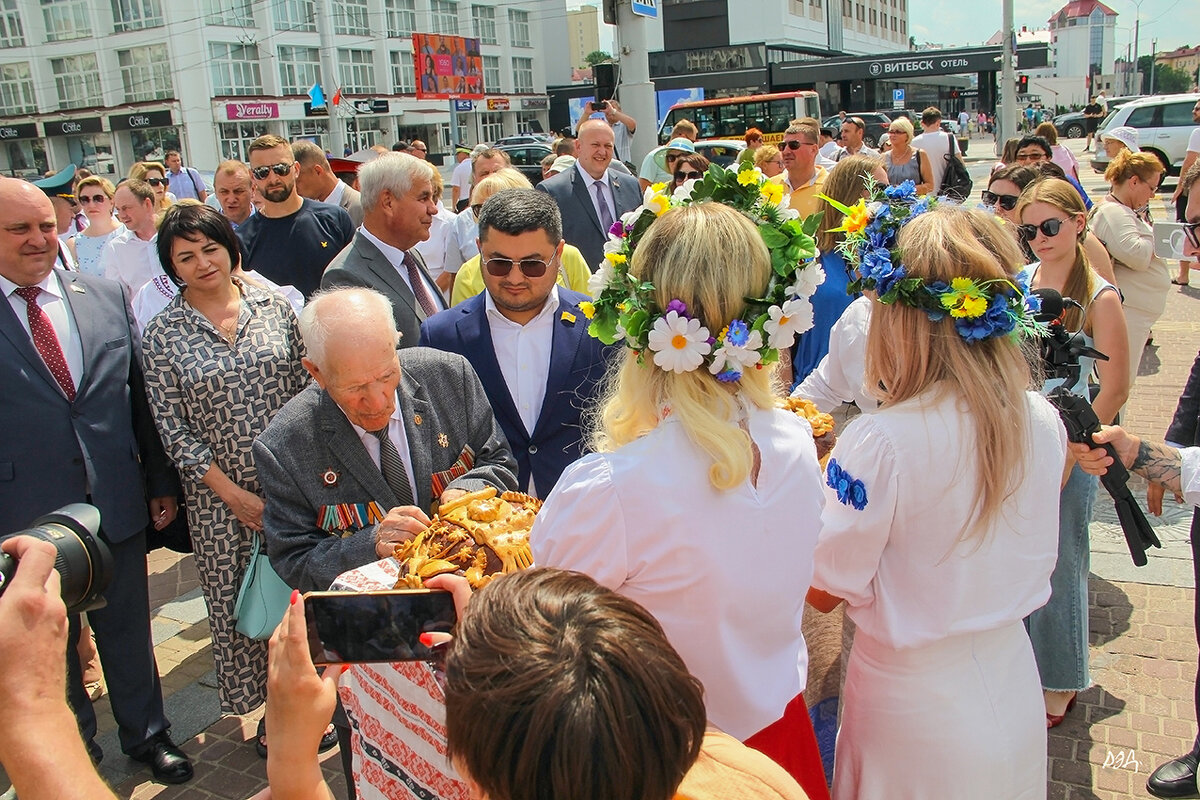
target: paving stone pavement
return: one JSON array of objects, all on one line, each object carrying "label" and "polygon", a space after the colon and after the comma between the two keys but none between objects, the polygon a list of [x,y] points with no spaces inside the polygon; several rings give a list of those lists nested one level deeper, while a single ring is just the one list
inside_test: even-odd
[{"label": "paving stone pavement", "polygon": [[[1095,686],[1080,694],[1077,706],[1062,725],[1050,732],[1048,748],[1049,800],[1108,800],[1149,797],[1143,785],[1155,766],[1188,750],[1197,731],[1192,689],[1197,669],[1197,647],[1192,621],[1194,590],[1187,536],[1190,512],[1167,501],[1163,519],[1152,518],[1164,549],[1151,551],[1148,567],[1133,567],[1106,495],[1099,493],[1092,532],[1091,623],[1091,661]],[[266,786],[265,762],[255,756],[252,741],[261,711],[242,717],[221,717],[217,700],[206,615],[192,559],[160,550],[149,556],[150,588],[156,651],[174,737],[195,763],[195,778],[181,787],[154,784],[147,768],[120,755],[110,709],[104,697],[96,704],[101,727],[98,739],[107,755],[100,769],[122,798],[134,800],[243,800]],[[1172,288],[1164,315],[1154,327],[1154,345],[1144,351],[1139,378],[1126,410],[1126,426],[1140,435],[1162,438],[1200,342],[1200,273],[1193,288]],[[347,795],[336,748],[322,756],[323,769],[339,799]],[[1088,168],[1080,139],[1066,142],[1080,157],[1085,186],[1095,198],[1104,193],[1103,179]],[[983,153],[983,140],[974,140],[971,152],[977,159]],[[1136,478],[1135,495],[1144,500],[1144,484]],[[1155,218],[1170,219],[1165,208],[1155,207]],[[975,181],[976,200],[987,181]],[[0,788],[9,783],[0,771]]]}]

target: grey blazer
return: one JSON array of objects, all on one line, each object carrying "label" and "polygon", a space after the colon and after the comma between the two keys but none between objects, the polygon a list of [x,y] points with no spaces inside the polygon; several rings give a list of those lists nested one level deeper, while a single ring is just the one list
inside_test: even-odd
[{"label": "grey blazer", "polygon": [[[253,454],[265,495],[263,521],[267,548],[273,567],[287,584],[303,591],[327,589],[338,575],[376,560],[373,524],[343,526],[327,522],[329,508],[375,502],[384,514],[399,503],[343,412],[324,391],[314,384],[288,402],[254,443]],[[412,348],[399,352],[402,374],[398,394],[416,482],[415,503],[428,512],[439,500],[434,483],[471,492],[492,485],[503,491],[516,489],[516,463],[493,415],[479,378],[463,357],[426,348]],[[473,455],[463,461],[467,447]]]},{"label": "grey blazer", "polygon": [[361,203],[360,192],[352,187],[348,185],[344,187],[339,205],[349,214],[353,223],[356,228],[362,224],[364,213]]},{"label": "grey blazer", "polygon": [[[566,242],[575,246],[583,253],[590,270],[595,271],[603,259],[603,246],[608,236],[607,230],[603,230],[592,201],[588,182],[583,179],[575,166],[539,183],[535,188],[548,194],[556,201],[561,213],[563,225],[563,237]],[[641,204],[642,193],[636,176],[618,174],[611,166],[606,172],[606,178],[615,198],[614,221],[623,214],[636,208]]]},{"label": "grey blazer", "polygon": [[[352,286],[372,288],[384,294],[392,303],[398,329],[402,335],[400,347],[414,347],[418,343],[421,322],[426,318],[412,291],[396,269],[378,248],[360,232],[356,232],[352,241],[330,262],[323,275],[320,285],[322,289],[341,286]],[[430,285],[434,284],[419,253],[415,249],[408,251],[416,261],[419,269]],[[440,311],[446,307],[441,292],[431,289]]]}]

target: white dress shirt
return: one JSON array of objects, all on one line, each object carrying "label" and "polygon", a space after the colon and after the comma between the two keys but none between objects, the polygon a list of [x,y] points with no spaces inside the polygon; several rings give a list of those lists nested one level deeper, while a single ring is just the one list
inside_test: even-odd
[{"label": "white dress shirt", "polygon": [[[53,269],[37,286],[42,290],[38,297],[38,304],[49,318],[65,358],[70,374],[77,388],[80,384],[83,370],[83,356],[82,345],[75,321],[65,298],[64,287]],[[28,320],[28,307],[24,299],[14,293],[21,286],[0,275],[0,287],[26,333],[32,336]]]},{"label": "white dress shirt", "polygon": [[614,221],[621,218],[616,209],[615,197],[608,179],[607,171],[601,179],[595,179],[582,168],[579,161],[576,161],[575,168],[581,176],[596,214],[596,218],[603,223],[604,217],[601,213],[594,184],[599,180],[608,208],[610,218]]},{"label": "white dress shirt", "polygon": [[145,284],[156,276],[165,274],[159,260],[156,246],[157,233],[148,241],[143,240],[133,231],[127,229],[116,235],[105,245],[101,255],[100,262],[105,277],[122,283],[126,288],[129,297],[133,297]]},{"label": "white dress shirt", "polygon": [[[402,416],[402,409],[399,396],[397,391],[395,405],[388,424],[388,435],[398,452],[403,463],[412,493],[414,504],[418,502],[418,493],[412,464],[412,460]],[[377,468],[381,469],[380,449],[381,445],[380,441],[371,433],[352,422],[350,423],[366,449],[368,454]]]},{"label": "white dress shirt", "polygon": [[1200,506],[1200,447],[1191,446],[1180,449],[1181,459],[1181,488],[1186,502],[1194,506]]},{"label": "white dress shirt", "polygon": [[321,202],[334,205],[340,205],[343,197],[346,184],[339,179],[331,191]]},{"label": "white dress shirt", "polygon": [[[358,231],[378,248],[396,270],[409,289],[413,289],[409,276],[408,270],[404,263],[405,252],[384,242],[374,235],[364,225],[359,227]],[[434,299],[434,303],[439,305],[443,311],[447,306],[443,296],[439,289],[429,281],[422,277],[429,294]]]},{"label": "white dress shirt", "polygon": [[413,249],[420,253],[425,262],[427,270],[435,282],[445,270],[447,250],[452,241],[457,215],[445,208],[442,202],[438,201],[438,213],[433,217],[429,238],[416,244]]},{"label": "white dress shirt", "polygon": [[443,271],[456,274],[464,263],[479,254],[477,242],[478,229],[477,220],[473,211],[468,207],[453,218],[451,225],[451,229],[447,235],[442,266]]}]

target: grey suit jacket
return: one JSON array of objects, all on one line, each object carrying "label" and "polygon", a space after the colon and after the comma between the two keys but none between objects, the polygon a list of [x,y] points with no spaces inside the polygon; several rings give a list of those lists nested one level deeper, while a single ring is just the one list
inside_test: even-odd
[{"label": "grey suit jacket", "polygon": [[[288,402],[254,443],[253,454],[265,495],[263,521],[267,548],[274,568],[288,585],[306,591],[327,589],[339,574],[376,560],[373,524],[343,526],[325,523],[328,508],[375,502],[384,513],[399,503],[346,417],[325,391],[314,384]],[[470,492],[492,485],[503,491],[516,489],[516,463],[494,417],[479,379],[464,357],[427,348],[413,348],[399,352],[402,376],[398,394],[416,482],[414,503],[428,511],[438,502],[434,482]],[[463,460],[467,447],[473,455]]]},{"label": "grey suit jacket", "polygon": [[[573,167],[539,183],[535,189],[548,193],[556,201],[561,213],[563,224],[563,237],[566,242],[575,246],[582,252],[590,269],[595,271],[603,259],[603,246],[608,236],[608,230],[603,230],[592,201],[588,182],[583,179],[577,168]],[[640,206],[642,195],[637,178],[630,175],[621,175],[610,167],[606,172],[606,177],[615,199],[614,219]]]},{"label": "grey suit jacket", "polygon": [[66,504],[89,501],[100,509],[105,536],[114,544],[129,539],[145,528],[147,521],[146,490],[153,497],[176,496],[179,480],[168,462],[150,415],[142,378],[136,329],[122,286],[116,282],[72,272],[57,271],[83,348],[83,370],[73,402],[69,402],[37,351],[6,297],[0,300],[0,444],[0,535],[25,528],[31,521]]},{"label": "grey suit jacket", "polygon": [[[323,275],[320,285],[322,289],[340,286],[354,286],[372,288],[384,294],[392,303],[398,329],[402,334],[400,348],[416,346],[420,333],[420,325],[426,317],[408,285],[384,254],[360,232],[356,232],[352,241],[330,262]],[[433,281],[428,274],[422,256],[414,249],[408,251],[415,259],[419,269],[432,286]],[[440,292],[430,289],[440,310],[446,307]]]},{"label": "grey suit jacket", "polygon": [[353,223],[356,228],[362,224],[364,213],[362,208],[360,192],[352,187],[348,185],[344,187],[340,203],[339,204],[350,216]]}]

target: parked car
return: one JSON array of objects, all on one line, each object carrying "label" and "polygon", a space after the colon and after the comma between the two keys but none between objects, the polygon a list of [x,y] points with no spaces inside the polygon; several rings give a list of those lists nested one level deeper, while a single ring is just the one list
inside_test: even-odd
[{"label": "parked car", "polygon": [[[862,119],[866,125],[866,129],[864,133],[864,144],[869,147],[875,148],[886,135],[887,130],[893,120],[881,112],[848,112],[846,117],[857,117]],[[837,114],[822,121],[821,125],[834,130],[835,134],[840,130],[841,118]]]},{"label": "parked car", "polygon": [[530,143],[510,144],[497,144],[494,148],[507,153],[511,161],[512,167],[520,171],[534,186],[542,181],[541,161],[548,155],[552,154],[553,150],[549,145],[539,142]]},{"label": "parked car", "polygon": [[[1178,175],[1186,154],[1186,147],[1191,133],[1196,127],[1192,114],[1192,110],[1200,96],[1200,92],[1148,97],[1125,104],[1105,118],[1097,133],[1125,125],[1138,131],[1138,143],[1141,150],[1155,155],[1162,163],[1168,175]],[[1095,171],[1103,173],[1108,166],[1109,160],[1103,148],[1099,146],[1091,164]]]},{"label": "parked car", "polygon": [[913,126],[915,130],[920,128],[919,116],[915,111],[906,108],[904,109],[882,109],[877,112],[882,114],[890,120],[895,120],[902,117],[908,119]]},{"label": "parked car", "polygon": [[697,153],[704,156],[712,163],[727,167],[735,161],[746,146],[744,140],[739,139],[735,140],[713,139],[694,142]]},{"label": "parked car", "polygon": [[548,144],[552,142],[552,138],[544,134],[520,134],[499,139],[492,146],[498,148],[510,145],[541,144]]},{"label": "parked car", "polygon": [[[1086,122],[1081,110],[1060,115],[1052,119],[1059,137],[1064,138],[1082,138],[1086,136]],[[1144,95],[1134,95],[1130,96],[1120,96],[1107,99],[1107,105],[1110,113],[1127,103],[1145,97]]]}]

